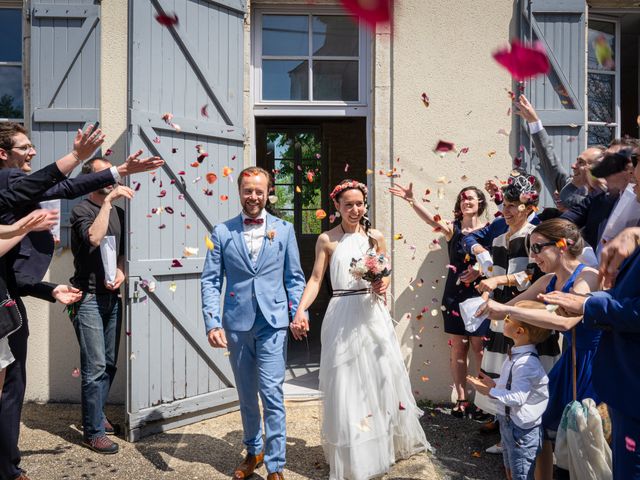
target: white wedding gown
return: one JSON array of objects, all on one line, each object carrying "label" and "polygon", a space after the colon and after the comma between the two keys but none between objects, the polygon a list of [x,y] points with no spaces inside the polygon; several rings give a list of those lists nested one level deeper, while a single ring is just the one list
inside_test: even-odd
[{"label": "white wedding gown", "polygon": [[[330,466],[330,480],[366,480],[384,475],[397,460],[431,448],[418,419],[424,414],[415,403],[407,371],[403,361],[391,318],[383,303],[370,293],[361,294],[333,297],[329,304],[323,321],[321,334],[322,348],[319,378],[323,399],[322,443],[326,459]],[[333,290],[358,290],[371,286],[368,282],[354,279],[349,271],[351,260],[360,258],[369,249],[368,240],[363,234],[344,234],[330,259],[330,274]]]}]

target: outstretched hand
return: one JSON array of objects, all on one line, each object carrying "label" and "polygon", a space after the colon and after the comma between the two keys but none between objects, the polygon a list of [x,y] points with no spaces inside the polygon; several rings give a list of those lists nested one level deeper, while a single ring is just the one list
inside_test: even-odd
[{"label": "outstretched hand", "polygon": [[515,105],[517,109],[513,112],[522,118],[529,123],[538,122],[539,118],[534,108],[523,93],[519,97],[519,101]]},{"label": "outstretched hand", "polygon": [[104,142],[105,136],[99,128],[92,132],[94,126],[91,124],[85,129],[84,133],[81,129],[78,130],[74,140],[73,149],[78,160],[82,162],[90,158],[94,153]]},{"label": "outstretched hand", "polygon": [[475,377],[468,374],[466,378],[468,383],[469,383],[474,387],[476,391],[480,393],[488,396],[491,389],[496,386],[496,382],[492,379],[484,374],[485,373],[480,372],[478,377]]},{"label": "outstretched hand", "polygon": [[138,158],[143,154],[143,150],[138,150],[138,151],[129,156],[125,162],[117,167],[118,173],[122,176],[145,172],[155,170],[163,166],[165,162],[160,157],[156,156],[147,157],[142,159]]},{"label": "outstretched hand", "polygon": [[389,188],[389,192],[395,196],[397,196],[409,202],[414,201],[413,189],[413,185],[411,182],[408,187],[404,187],[400,185],[396,184],[395,186]]},{"label": "outstretched hand", "polygon": [[81,300],[82,296],[82,291],[78,289],[68,285],[57,285],[52,292],[52,296],[59,302],[65,305],[69,305],[77,302]]},{"label": "outstretched hand", "polygon": [[573,293],[566,293],[557,291],[553,291],[548,293],[537,295],[537,300],[553,305],[557,305],[563,309],[565,314],[572,315],[582,315],[584,311],[584,303],[586,302],[587,296]]},{"label": "outstretched hand", "polygon": [[41,224],[48,218],[48,210],[38,209],[10,225],[0,225],[0,239],[7,239],[26,234],[27,233],[41,226]]}]

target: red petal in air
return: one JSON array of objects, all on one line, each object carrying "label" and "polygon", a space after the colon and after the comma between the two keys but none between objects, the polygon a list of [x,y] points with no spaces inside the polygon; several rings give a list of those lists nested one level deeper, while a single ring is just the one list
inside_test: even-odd
[{"label": "red petal in air", "polygon": [[160,14],[156,14],[155,17],[156,21],[160,24],[167,27],[175,25],[177,25],[179,20],[178,19],[177,15],[175,13],[172,15]]},{"label": "red petal in air", "polygon": [[201,107],[200,112],[203,117],[209,118],[208,111],[207,112],[208,104],[206,104]]},{"label": "red petal in air", "polygon": [[174,268],[183,267],[182,263],[177,259],[173,259],[172,262],[171,267]]},{"label": "red petal in air", "polygon": [[451,142],[439,140],[437,144],[434,149],[435,152],[441,152],[445,153],[454,150],[455,148],[454,144]]},{"label": "red petal in air", "polygon": [[197,161],[198,163],[202,163],[204,160],[204,159],[208,157],[208,153],[204,152],[197,157]]},{"label": "red petal in air", "polygon": [[493,55],[495,60],[506,69],[507,69],[515,80],[523,80],[527,78],[547,73],[550,69],[550,65],[544,49],[540,42],[536,42],[531,45],[524,44],[515,39],[511,43],[511,50],[504,48],[497,50]]},{"label": "red petal in air", "polygon": [[371,27],[375,27],[377,23],[388,23],[390,20],[391,10],[390,5],[392,0],[341,0],[343,6],[347,11],[356,16],[365,22]]}]

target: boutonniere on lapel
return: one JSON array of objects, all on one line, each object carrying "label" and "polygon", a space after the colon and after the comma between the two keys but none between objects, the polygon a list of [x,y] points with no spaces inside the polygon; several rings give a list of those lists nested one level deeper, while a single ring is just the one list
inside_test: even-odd
[{"label": "boutonniere on lapel", "polygon": [[271,244],[276,236],[276,232],[275,229],[271,229],[267,231],[265,236],[269,239],[269,243]]}]

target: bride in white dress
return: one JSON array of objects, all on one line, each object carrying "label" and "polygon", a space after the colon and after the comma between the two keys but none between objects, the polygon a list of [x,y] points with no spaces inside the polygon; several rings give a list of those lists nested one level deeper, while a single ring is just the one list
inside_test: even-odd
[{"label": "bride in white dress", "polygon": [[340,225],[320,235],[317,242],[314,269],[303,294],[294,323],[306,322],[305,312],[316,297],[328,266],[334,295],[330,301],[322,324],[321,339],[320,389],[323,395],[322,443],[326,459],[330,466],[330,480],[367,480],[384,475],[396,461],[431,448],[418,419],[424,414],[416,404],[390,316],[381,297],[387,289],[389,277],[371,283],[355,279],[349,271],[352,259],[359,259],[373,247],[378,253],[386,253],[385,241],[380,232],[368,228],[368,221],[363,218],[366,212],[366,185],[346,179],[336,187],[331,195],[341,219]]}]

